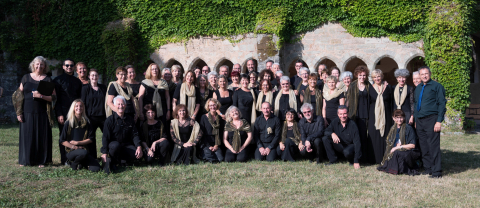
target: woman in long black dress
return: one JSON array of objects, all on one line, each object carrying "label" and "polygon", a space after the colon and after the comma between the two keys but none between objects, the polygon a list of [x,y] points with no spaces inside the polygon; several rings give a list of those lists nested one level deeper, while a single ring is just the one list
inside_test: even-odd
[{"label": "woman in long black dress", "polygon": [[225,155],[225,162],[236,162],[234,161],[242,162],[247,162],[249,155],[248,147],[252,140],[252,130],[250,125],[245,119],[241,119],[242,116],[240,111],[236,106],[231,106],[227,111],[227,122],[225,125],[225,130],[223,134],[223,141],[227,149]]},{"label": "woman in long black dress", "polygon": [[139,96],[139,103],[143,110],[142,109],[141,115],[143,115],[144,107],[149,104],[154,105],[156,112],[156,119],[162,120],[162,123],[166,123],[166,121],[170,120],[170,96],[168,82],[160,78],[160,69],[157,64],[153,63],[148,66],[145,74],[145,78],[142,82],[140,87]]},{"label": "woman in long black dress", "polygon": [[37,91],[40,81],[52,82],[52,79],[45,74],[50,70],[43,56],[38,56],[30,63],[29,67],[32,72],[22,77],[20,87],[12,96],[16,110],[17,118],[20,123],[19,136],[19,162],[20,166],[29,166],[38,165],[38,167],[43,167],[48,163],[52,162],[52,136],[53,114],[52,101],[56,101],[55,90],[51,96],[42,95]]},{"label": "woman in long black dress", "polygon": [[[125,66],[125,68],[127,71],[127,78],[126,82],[129,83],[132,88],[133,92],[133,95],[138,98],[139,90],[141,85],[140,82],[136,81],[136,73],[134,68],[132,65],[129,65]],[[143,121],[143,118],[142,119]]]},{"label": "woman in long black dress", "polygon": [[308,103],[312,105],[314,107],[312,110],[312,115],[317,116],[322,116],[323,103],[323,99],[322,92],[321,90],[317,88],[317,82],[318,78],[317,74],[313,73],[309,75],[308,80],[308,87],[301,91],[300,96],[300,100],[302,104]]},{"label": "woman in long black dress", "polygon": [[175,109],[176,105],[182,104],[187,107],[189,113],[189,117],[195,120],[200,110],[201,94],[199,88],[195,87],[196,79],[194,71],[188,71],[185,76],[183,82],[179,85],[177,85],[173,98],[172,105],[173,109]]},{"label": "woman in long black dress", "polygon": [[386,138],[388,131],[393,124],[392,115],[393,101],[393,90],[389,85],[385,86],[384,83],[382,70],[376,69],[371,71],[371,76],[375,84],[370,85],[369,93],[370,99],[370,104],[369,119],[368,128],[369,136],[371,140],[372,148],[374,155],[374,159],[369,159],[379,165],[382,162],[385,151],[386,145]]},{"label": "woman in long black dress", "polygon": [[[96,131],[98,127],[103,132],[104,123],[106,119],[105,106],[105,98],[107,91],[107,86],[98,83],[98,78],[99,78],[97,70],[92,68],[89,73],[90,83],[82,87],[81,99],[85,105],[85,110],[91,127],[93,132],[97,132]],[[89,145],[91,150],[90,152],[95,159],[97,156],[97,151],[96,144],[97,143],[93,142]],[[96,140],[96,134],[93,134],[93,139]]]},{"label": "woman in long black dress", "polygon": [[234,90],[233,101],[233,105],[237,107],[239,109],[243,119],[250,123],[249,124],[253,125],[257,116],[255,108],[256,100],[256,96],[255,92],[251,89],[248,88],[249,81],[249,77],[247,75],[243,74],[242,73],[240,82],[241,84],[241,88],[235,91]]},{"label": "woman in long black dress", "polygon": [[224,120],[216,113],[221,104],[215,99],[211,98],[207,100],[205,108],[207,113],[201,116],[200,127],[203,133],[203,136],[200,148],[203,150],[203,160],[207,161],[211,163],[223,161],[224,159],[223,152],[221,146],[222,134],[225,124]]},{"label": "woman in long black dress", "polygon": [[[290,81],[289,77],[285,76],[283,76],[280,80],[281,85],[281,89],[275,97],[274,100],[274,105],[273,112],[274,110],[274,115],[278,117],[282,123],[284,122],[286,118],[285,116],[288,109],[292,109],[298,112],[299,110],[300,105],[300,101],[296,95],[294,90],[290,89],[289,85]],[[301,117],[301,115],[298,116]]]},{"label": "woman in long black dress", "polygon": [[212,97],[217,100],[218,100],[221,105],[221,107],[217,110],[217,114],[219,114],[222,119],[225,120],[226,118],[225,114],[229,106],[230,107],[233,103],[233,91],[227,89],[228,80],[226,76],[222,75],[220,75],[218,79],[218,84],[219,88],[214,93]]},{"label": "woman in long black dress", "polygon": [[337,112],[339,104],[340,105],[344,105],[345,98],[344,96],[344,92],[340,89],[336,87],[338,79],[334,76],[329,76],[326,80],[326,88],[324,88],[323,95],[323,107],[322,114],[324,118],[324,122],[325,126],[331,125],[330,124],[330,122],[336,118],[338,118]]},{"label": "woman in long black dress", "polygon": [[146,155],[146,162],[151,165],[157,156],[159,165],[160,166],[164,166],[166,161],[165,160],[169,151],[170,143],[167,139],[167,133],[162,122],[156,119],[156,108],[151,104],[147,104],[145,107],[146,112],[145,114],[147,119],[142,125],[140,130],[139,128],[140,135],[142,135],[142,145],[144,149],[144,155]]},{"label": "woman in long black dress", "polygon": [[[296,111],[292,109],[289,109],[286,114],[286,120],[283,124],[281,136],[281,140],[276,151],[279,156],[280,154],[281,160],[295,162],[295,157],[299,152],[303,150],[304,146],[301,140],[301,136],[299,130],[296,120]],[[315,82],[316,85],[316,79]]]},{"label": "woman in long black dress", "polygon": [[[200,107],[198,116],[199,115],[203,115],[207,113],[206,104],[207,100],[213,97],[214,90],[210,90],[208,87],[209,85],[207,82],[207,76],[202,74],[198,75],[197,84],[200,94]],[[200,121],[201,120],[201,116],[199,116],[195,119],[198,121]]]},{"label": "woman in long black dress", "polygon": [[367,134],[370,105],[369,97],[369,93],[370,83],[367,78],[369,73],[367,66],[361,65],[355,68],[354,73],[357,80],[350,83],[347,94],[348,96],[346,104],[349,110],[348,109],[349,118],[353,120],[356,124],[358,128],[361,141],[362,153],[362,162],[373,163],[375,162],[368,160],[374,158],[371,140]]},{"label": "woman in long black dress", "polygon": [[126,100],[126,104],[125,115],[132,117],[136,122],[139,115],[138,110],[139,112],[139,104],[137,99],[133,93],[133,90],[129,83],[126,82],[127,76],[127,70],[122,67],[118,67],[116,70],[117,81],[110,82],[107,88],[107,94],[105,110],[106,112],[106,116],[108,117],[112,115],[112,111],[116,112],[116,108],[113,103],[113,98],[118,95],[122,95]]},{"label": "woman in long black dress", "polygon": [[260,90],[258,93],[258,94],[255,106],[256,109],[259,113],[263,111],[261,111],[261,106],[263,102],[269,102],[272,107],[274,103],[274,98],[276,97],[277,93],[273,92],[272,89],[272,85],[270,81],[266,79],[262,79],[260,82]]},{"label": "woman in long black dress", "polygon": [[394,90],[394,105],[395,109],[401,109],[405,114],[405,122],[410,125],[413,125],[414,121],[413,117],[414,107],[414,87],[412,86],[406,85],[406,79],[410,74],[407,69],[397,69],[394,73],[398,83],[397,85],[392,87]]},{"label": "woman in long black dress", "polygon": [[[174,114],[175,119],[171,120],[170,131],[171,137],[175,144],[172,153],[171,162],[178,164],[182,164],[189,165],[191,161],[198,164],[198,160],[196,157],[196,145],[199,144],[201,138],[203,134],[199,124],[193,119],[188,116],[188,110],[186,106],[182,104],[180,104],[175,107]],[[194,74],[192,71],[192,77]]]},{"label": "woman in long black dress", "polygon": [[70,166],[73,170],[81,169],[83,167],[87,167],[90,171],[95,172],[101,171],[100,165],[96,159],[96,149],[91,149],[91,143],[95,143],[95,137],[94,139],[95,132],[92,128],[88,118],[87,117],[85,111],[85,105],[81,99],[77,99],[72,104],[67,115],[67,119],[65,122],[62,133],[59,139],[59,143],[66,147],[65,148],[67,153],[66,155],[69,161],[71,161]]}]

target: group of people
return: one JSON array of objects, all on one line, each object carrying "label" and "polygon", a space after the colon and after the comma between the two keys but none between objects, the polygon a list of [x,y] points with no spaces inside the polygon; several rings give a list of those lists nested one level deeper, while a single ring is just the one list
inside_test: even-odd
[{"label": "group of people", "polygon": [[[304,67],[301,59],[294,64],[297,74],[292,77],[284,76],[279,64],[267,60],[266,67],[258,73],[253,60],[247,61],[247,70],[242,72],[240,64],[235,64],[231,70],[226,65],[221,66],[218,73],[205,66],[184,72],[180,65],[162,69],[155,63],[150,64],[145,72],[145,79],[140,82],[136,81],[136,71],[133,66],[118,67],[115,72],[117,80],[105,85],[98,83],[99,74],[96,69],[88,69],[86,64],[68,59],[63,62],[64,73],[52,80],[46,73],[49,69],[45,59],[39,55],[30,64],[31,73],[23,77],[19,88],[14,94],[13,99],[20,124],[19,165],[43,165],[52,161],[52,127],[56,119],[58,123],[61,161],[73,169],[87,168],[92,171],[101,171],[101,165],[97,159],[96,134],[97,127],[103,132],[100,158],[105,171],[136,161],[143,161],[149,164],[156,163],[162,166],[168,163],[183,164],[197,163],[202,160],[213,163],[222,162],[244,162],[250,159],[273,161],[278,159],[292,162],[303,158],[319,164],[332,165],[344,158],[357,170],[361,164],[378,164],[378,170],[394,174],[419,175],[419,164],[425,169],[421,174],[429,174],[435,178],[441,177],[440,142],[441,123],[444,119],[446,99],[444,87],[431,79],[430,69],[426,66],[413,73],[414,86],[406,85],[410,72],[405,69],[396,69],[395,74],[398,83],[385,83],[382,71],[377,69],[371,71],[364,65],[357,66],[353,72],[342,72],[336,67],[321,65],[314,71]],[[51,96],[43,95],[36,90],[40,81],[55,82],[55,90]]]}]

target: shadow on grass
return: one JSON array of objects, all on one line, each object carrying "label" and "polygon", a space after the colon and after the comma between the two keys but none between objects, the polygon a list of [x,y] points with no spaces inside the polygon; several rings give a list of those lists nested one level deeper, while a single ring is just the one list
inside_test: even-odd
[{"label": "shadow on grass", "polygon": [[443,175],[455,174],[463,172],[480,168],[480,151],[456,152],[448,150],[442,150],[442,163]]}]

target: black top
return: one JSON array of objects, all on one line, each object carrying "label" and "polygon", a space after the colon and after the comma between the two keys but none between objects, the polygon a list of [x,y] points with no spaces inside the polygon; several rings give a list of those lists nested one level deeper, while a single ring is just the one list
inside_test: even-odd
[{"label": "black top", "polygon": [[[126,104],[125,113],[133,114],[135,113],[135,109],[134,104],[132,98],[130,100],[126,100]],[[108,91],[108,95],[113,95],[115,97],[119,94],[116,89],[112,84],[109,89]],[[125,88],[121,87],[125,94],[128,94],[128,92],[127,88]]]},{"label": "black top", "polygon": [[[23,106],[24,113],[35,113],[46,112],[47,110],[47,105],[48,101],[41,99],[34,99],[33,96],[32,91],[36,91],[38,87],[39,83],[39,81],[34,80],[31,76],[30,74],[25,74],[27,75],[24,75],[21,81],[23,88],[24,101]],[[41,81],[52,82],[51,78],[47,76]]]},{"label": "black top", "polygon": [[55,112],[57,117],[61,115],[66,116],[68,112],[71,105],[75,99],[81,98],[82,83],[79,79],[72,75],[68,75],[65,71],[63,74],[55,78],[53,81],[56,84],[55,88],[57,99],[55,106]]},{"label": "black top", "polygon": [[88,121],[85,127],[86,128],[74,128],[70,127],[71,129],[70,137],[69,139],[67,134],[70,123],[67,119],[64,124],[62,132],[59,138],[59,143],[61,144],[66,141],[68,142],[71,141],[83,141],[85,134],[86,130],[87,132],[88,130],[86,139],[90,139],[94,144],[95,142],[95,131],[90,127],[92,127]]},{"label": "black top", "polygon": [[339,137],[340,141],[340,143],[345,145],[354,144],[355,148],[355,152],[354,163],[358,163],[360,158],[361,158],[362,153],[361,152],[361,143],[359,133],[357,126],[353,120],[347,119],[347,122],[344,128],[339,118],[335,118],[327,128],[325,131],[325,136],[331,136],[333,132],[334,133]]},{"label": "black top", "polygon": [[366,87],[363,91],[360,91],[359,89],[358,97],[358,101],[357,114],[358,118],[366,119],[368,118],[369,106],[369,99]]},{"label": "black top", "polygon": [[[143,98],[143,106],[147,105],[148,104],[153,104],[153,98],[155,90],[155,89],[151,87],[143,83],[140,85],[143,85],[145,89],[144,95]],[[161,99],[162,108],[165,113],[167,110],[167,101],[165,97],[165,90],[163,89],[159,89],[158,92]],[[156,89],[157,85],[154,85],[154,86]]]},{"label": "black top", "polygon": [[239,90],[234,91],[233,98],[233,105],[239,108],[240,111],[242,115],[242,118],[245,119],[250,125],[251,121],[252,106],[254,99],[250,91],[246,92],[241,89],[237,89]]},{"label": "black top", "polygon": [[233,103],[233,91],[229,90],[228,91],[229,95],[226,97],[221,97],[220,94],[219,90],[216,90],[214,93],[216,94],[217,98],[221,105],[220,109],[219,109],[222,114],[225,114],[227,110]]},{"label": "black top", "polygon": [[414,108],[415,116],[414,114],[415,119],[422,118],[431,115],[438,115],[437,122],[443,122],[444,118],[444,115],[446,111],[446,106],[445,89],[442,85],[435,81],[429,80],[425,86],[421,102],[421,107],[419,112],[418,110],[418,106],[420,94],[424,85],[423,82],[418,85],[415,90],[415,99]]},{"label": "black top", "polygon": [[305,141],[313,142],[313,140],[318,139],[319,139],[323,136],[324,130],[324,123],[322,118],[318,116],[313,116],[312,122],[308,122],[306,118],[301,118],[298,124],[299,132],[301,135],[301,140],[305,145]]},{"label": "black top", "polygon": [[134,118],[130,116],[126,116],[124,115],[122,119],[115,111],[113,114],[107,118],[104,125],[102,141],[101,153],[105,154],[109,154],[109,146],[110,142],[114,141],[118,141],[122,146],[129,145],[133,145],[136,147],[141,147],[141,142],[140,138],[138,134],[137,128],[135,125]]},{"label": "black top", "polygon": [[[299,93],[300,92],[304,90],[308,87],[308,83],[307,85],[303,85],[301,81],[299,84],[299,85],[296,86],[294,90],[297,90],[297,88]],[[297,87],[299,87],[300,84],[300,88]]]},{"label": "black top", "polygon": [[287,126],[287,133],[286,137],[288,138],[292,138],[295,137],[294,134],[293,130],[293,126]]},{"label": "black top", "polygon": [[338,106],[340,105],[339,101],[341,98],[345,98],[344,93],[341,93],[338,97],[334,98],[333,98],[328,101],[325,98],[326,110],[326,118],[332,120],[339,117],[338,116],[337,114]]},{"label": "black top", "polygon": [[[311,95],[310,93],[310,103],[313,107],[312,111],[312,115],[317,115],[316,112],[316,95]],[[304,102],[305,100],[305,96],[309,96],[307,95],[305,95],[305,91],[303,90],[299,92],[301,93],[300,94],[304,97]],[[305,102],[302,103],[302,104],[303,105]]]},{"label": "black top", "polygon": [[[246,141],[248,137],[248,133],[251,131],[246,132],[248,131],[239,131],[241,140],[241,145],[243,145]],[[230,144],[232,145],[234,135],[234,131],[228,131],[228,135],[227,140],[229,143]]]},{"label": "black top", "polygon": [[200,107],[198,115],[206,114],[207,112],[205,108],[206,103],[208,99],[212,98],[213,96],[214,91],[212,90],[208,90],[208,89],[203,92],[205,93],[201,93],[201,92],[199,89],[200,95],[199,93],[200,101]]},{"label": "black top", "polygon": [[[413,114],[414,98],[414,90],[412,86],[406,85],[403,87],[399,87],[399,95],[401,95],[403,91],[403,90],[407,90],[407,95],[403,103],[400,107],[400,108],[405,114],[405,122],[408,123],[410,118]],[[397,106],[395,98],[394,99],[394,104],[393,102],[394,108],[394,109],[398,109],[399,106]],[[395,90],[396,86],[393,86],[392,89]]]},{"label": "black top", "polygon": [[[176,104],[179,105],[180,103],[180,93],[182,84],[178,84],[176,88],[173,97],[174,98],[177,100]],[[195,87],[195,100],[196,104],[201,104],[201,95],[200,91],[198,87]],[[188,106],[188,96],[186,95],[182,95],[186,97],[186,101],[185,105]]]},{"label": "black top", "polygon": [[[212,132],[213,128],[208,119],[207,115],[203,114],[205,115],[202,115],[200,123],[200,127],[203,133],[202,142],[202,147],[207,146],[214,146],[215,144],[215,136]],[[225,123],[223,119],[220,118],[222,117],[218,117],[219,119],[219,126],[220,124],[219,130],[218,132],[220,141],[224,140],[223,139],[223,135]]]},{"label": "black top", "polygon": [[[181,124],[178,122],[179,135],[180,139],[175,136],[172,124],[170,126],[170,131],[172,139],[175,143],[183,147],[184,143],[188,142],[192,133],[194,125],[195,125],[195,120],[191,120],[193,119],[187,117],[185,123]],[[199,129],[199,131],[197,135],[197,138],[195,138],[194,143],[197,144],[202,137],[203,133],[201,129]]]},{"label": "black top", "polygon": [[316,87],[321,90],[323,91],[324,84],[323,79],[322,81],[321,79],[317,81],[317,83]]},{"label": "black top", "polygon": [[139,91],[141,83],[137,84],[130,84],[131,88],[132,88],[133,96],[137,96],[139,93]]},{"label": "black top", "polygon": [[[270,82],[272,86],[272,90],[276,85],[277,87],[278,83],[277,79],[273,78]],[[259,88],[261,87],[260,85]]]},{"label": "black top", "polygon": [[[410,144],[414,144],[415,146],[414,150],[415,149],[417,149],[417,137],[415,133],[415,129],[411,126],[410,125],[406,125],[405,132],[405,140],[406,144],[400,144],[403,145]],[[397,128],[397,132],[399,133],[399,128]]]},{"label": "black top", "polygon": [[86,114],[88,117],[97,116],[104,116],[106,115],[105,110],[105,100],[107,88],[106,86],[102,84],[98,84],[98,89],[94,90],[90,84],[82,86],[81,100],[85,103],[85,108]]},{"label": "black top", "polygon": [[297,86],[299,82],[300,83],[302,80],[302,78],[297,75],[294,75],[294,76],[290,78],[290,85],[293,87]]},{"label": "black top", "polygon": [[[286,119],[286,112],[289,108],[290,110],[289,99],[289,94],[281,94],[281,96],[279,99],[279,110],[278,117],[281,121],[285,121]],[[297,112],[300,112],[299,109],[301,106],[301,102],[300,102],[298,97],[296,96],[297,109],[293,109]],[[276,97],[279,95],[276,95],[273,100],[274,104],[275,103]],[[276,104],[272,105],[275,106],[275,105]],[[280,91],[279,93],[281,93]]]},{"label": "black top", "polygon": [[[281,134],[281,127],[280,120],[275,115],[271,114],[267,121],[264,116],[259,116],[255,121],[254,127],[253,130],[253,135],[257,144],[258,149],[259,148],[263,147],[264,148],[274,149],[277,145],[280,140],[279,141]],[[271,131],[270,135],[268,132],[269,128]]]},{"label": "black top", "polygon": [[144,131],[143,133],[143,129],[140,130],[141,140],[146,143],[148,147],[151,147],[152,143],[162,138],[167,138],[165,127],[163,127],[163,131],[161,135],[160,134],[162,126],[162,122],[160,121],[156,121],[158,122],[152,125],[148,124],[147,123],[148,129],[148,135],[145,135]]}]

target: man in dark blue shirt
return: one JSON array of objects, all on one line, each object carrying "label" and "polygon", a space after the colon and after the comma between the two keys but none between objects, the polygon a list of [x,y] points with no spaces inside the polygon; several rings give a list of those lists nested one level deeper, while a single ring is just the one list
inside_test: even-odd
[{"label": "man in dark blue shirt", "polygon": [[432,178],[442,178],[441,162],[440,141],[441,122],[444,120],[444,115],[446,111],[446,105],[445,90],[442,85],[435,81],[431,80],[431,72],[427,65],[419,68],[420,75],[422,82],[415,88],[415,97],[414,116],[416,123],[415,124],[421,151],[423,164],[425,171],[421,174],[430,174]]}]

